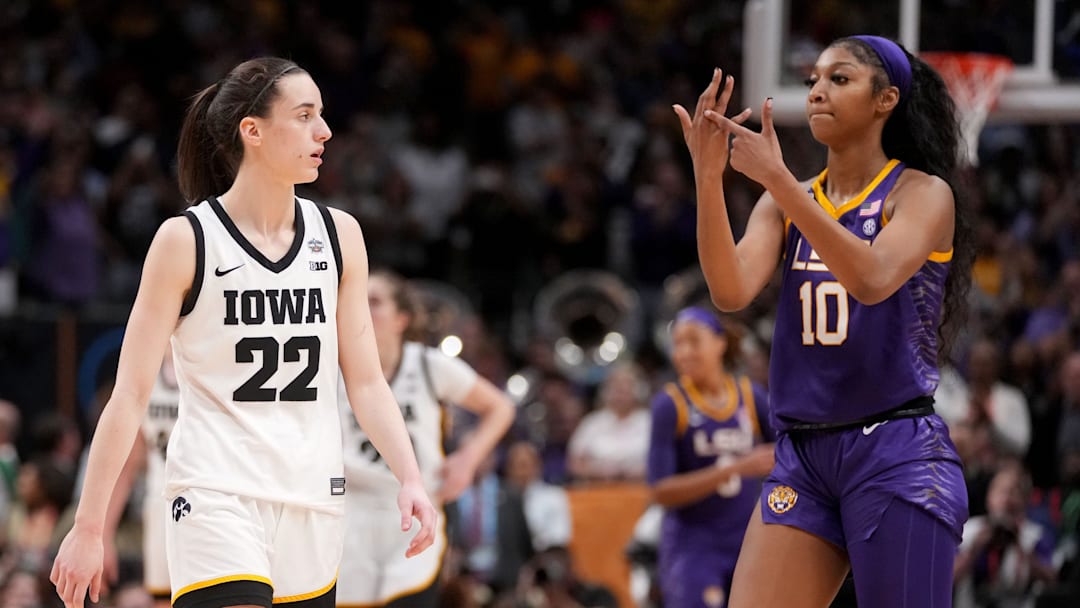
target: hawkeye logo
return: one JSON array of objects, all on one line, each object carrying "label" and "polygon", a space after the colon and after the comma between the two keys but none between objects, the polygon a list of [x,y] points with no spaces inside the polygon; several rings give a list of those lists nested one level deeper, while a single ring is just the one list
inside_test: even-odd
[{"label": "hawkeye logo", "polygon": [[179,522],[180,520],[191,512],[191,504],[182,496],[175,499],[172,504],[172,516],[175,522]]}]

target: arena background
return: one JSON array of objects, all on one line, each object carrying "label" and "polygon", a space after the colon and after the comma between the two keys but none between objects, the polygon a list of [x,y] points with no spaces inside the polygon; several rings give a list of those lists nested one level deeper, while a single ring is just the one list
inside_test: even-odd
[{"label": "arena background", "polygon": [[[1080,577],[1075,561],[1080,498],[1080,234],[1080,7],[1075,1],[907,0],[869,4],[854,0],[725,2],[660,0],[371,2],[10,0],[0,3],[0,394],[22,417],[17,429],[0,415],[0,456],[7,481],[0,523],[29,505],[14,481],[20,464],[48,458],[60,472],[59,492],[76,481],[81,452],[110,387],[123,328],[147,246],[159,222],[184,208],[175,183],[174,145],[189,96],[247,57],[269,53],[293,58],[310,71],[321,88],[332,130],[320,179],[300,193],[354,214],[364,226],[371,262],[416,279],[432,310],[429,338],[513,394],[522,412],[510,439],[535,443],[543,455],[545,480],[570,489],[575,512],[572,552],[578,577],[605,584],[628,606],[630,565],[623,552],[648,497],[638,478],[574,479],[559,460],[578,420],[598,406],[597,391],[613,365],[636,360],[652,390],[671,377],[663,335],[673,309],[707,298],[697,268],[693,182],[672,102],[691,106],[716,65],[735,75],[739,106],[758,107],[764,95],[777,95],[785,160],[799,178],[809,177],[823,165],[823,151],[798,122],[801,74],[827,41],[845,34],[872,33],[901,38],[914,49],[997,53],[1017,63],[1016,73],[978,142],[978,166],[965,171],[964,186],[977,213],[978,244],[969,321],[952,356],[949,378],[972,394],[1002,386],[1015,388],[1031,430],[1023,446],[994,442],[995,433],[1021,423],[1007,418],[981,421],[991,440],[966,454],[974,514],[985,510],[985,489],[1001,463],[1020,459],[1032,477],[1029,514],[1053,539],[1057,581],[983,582],[976,605],[1057,605]],[[55,604],[55,594],[20,587],[18,574],[48,574],[50,543],[28,552],[16,534],[4,534],[0,605],[32,606]],[[729,319],[744,332],[744,367],[765,381],[773,297],[770,286],[754,305]],[[728,198],[734,228],[740,231],[761,189],[731,171]],[[61,536],[69,499],[49,498]],[[452,581],[456,605],[477,594],[462,581]],[[138,551],[130,552],[127,572],[137,573]]]}]

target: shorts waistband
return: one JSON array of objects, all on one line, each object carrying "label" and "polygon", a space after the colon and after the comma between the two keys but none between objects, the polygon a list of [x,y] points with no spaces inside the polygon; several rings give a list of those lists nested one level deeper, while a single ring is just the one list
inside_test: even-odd
[{"label": "shorts waistband", "polygon": [[845,430],[865,426],[897,419],[922,417],[931,415],[935,413],[933,396],[921,396],[906,402],[895,408],[855,421],[818,423],[802,422],[794,422],[788,426],[788,432],[803,432]]}]

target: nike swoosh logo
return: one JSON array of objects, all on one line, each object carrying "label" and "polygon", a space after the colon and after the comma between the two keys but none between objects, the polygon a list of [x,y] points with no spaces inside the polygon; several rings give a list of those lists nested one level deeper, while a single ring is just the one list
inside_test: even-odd
[{"label": "nike swoosh logo", "polygon": [[219,267],[215,269],[215,275],[218,277],[226,276],[225,275],[244,266],[244,263],[239,265],[222,271]]},{"label": "nike swoosh logo", "polygon": [[878,427],[887,423],[889,421],[885,421],[866,426],[863,427],[863,431],[864,436],[868,436]]}]

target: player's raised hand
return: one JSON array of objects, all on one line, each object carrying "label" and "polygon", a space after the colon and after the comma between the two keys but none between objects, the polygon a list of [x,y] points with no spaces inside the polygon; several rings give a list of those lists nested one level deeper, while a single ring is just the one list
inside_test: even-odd
[{"label": "player's raised hand", "polygon": [[[712,79],[697,101],[693,116],[681,105],[675,104],[673,108],[679,119],[685,140],[693,161],[696,175],[703,175],[710,169],[722,173],[728,158],[728,139],[731,131],[726,125],[705,119],[706,112],[712,112],[724,116],[734,88],[734,78],[729,75],[725,77],[719,68],[714,68]],[[734,124],[740,124],[750,116],[751,112],[748,108],[728,121]]]},{"label": "player's raised hand", "polygon": [[413,517],[420,521],[420,529],[410,543],[406,553],[406,557],[412,557],[424,551],[433,544],[438,517],[436,511],[421,483],[406,483],[401,486],[398,496],[398,505],[401,515],[401,531],[409,531],[412,527]]},{"label": "player's raised hand", "polygon": [[735,136],[731,144],[730,161],[732,167],[768,189],[775,180],[788,172],[782,153],[772,119],[773,101],[771,97],[764,101],[762,112],[762,131],[757,133],[726,117],[721,113],[709,110],[705,112],[705,119],[721,128],[728,130]]},{"label": "player's raised hand", "polygon": [[87,532],[76,526],[65,537],[60,546],[50,574],[50,580],[56,587],[58,596],[62,599],[66,608],[83,608],[88,591],[91,601],[98,603],[102,584],[103,562],[103,543],[101,535]]}]

